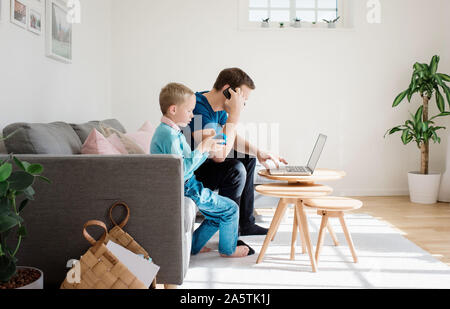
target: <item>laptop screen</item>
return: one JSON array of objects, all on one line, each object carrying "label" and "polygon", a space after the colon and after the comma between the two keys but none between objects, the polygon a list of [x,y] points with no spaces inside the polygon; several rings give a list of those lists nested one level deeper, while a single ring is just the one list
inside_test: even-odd
[{"label": "laptop screen", "polygon": [[320,134],[317,141],[310,158],[308,162],[307,167],[312,171],[310,172],[314,172],[324,147],[325,143],[327,139],[327,136]]}]

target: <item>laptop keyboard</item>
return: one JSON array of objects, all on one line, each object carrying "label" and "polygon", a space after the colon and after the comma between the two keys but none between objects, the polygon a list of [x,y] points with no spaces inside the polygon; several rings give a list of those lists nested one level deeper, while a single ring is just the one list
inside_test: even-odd
[{"label": "laptop keyboard", "polygon": [[286,169],[287,172],[298,173],[308,173],[308,172],[305,167],[299,166],[287,166]]}]

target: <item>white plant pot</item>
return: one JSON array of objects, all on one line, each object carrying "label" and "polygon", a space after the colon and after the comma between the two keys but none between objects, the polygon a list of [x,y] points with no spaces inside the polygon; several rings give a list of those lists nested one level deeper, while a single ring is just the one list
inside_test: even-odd
[{"label": "white plant pot", "polygon": [[25,286],[16,289],[43,289],[44,287],[44,275],[42,271],[36,268],[32,267],[28,267],[18,266],[17,269],[33,269],[39,271],[41,275],[38,280],[35,281]]},{"label": "white plant pot", "polygon": [[328,23],[328,28],[336,28],[336,23]]},{"label": "white plant pot", "polygon": [[295,21],[293,25],[295,28],[301,28],[302,26],[301,22],[299,22]]},{"label": "white plant pot", "polygon": [[448,144],[446,158],[446,170],[442,176],[440,190],[439,196],[438,200],[442,202],[450,202],[450,133],[449,135]]},{"label": "white plant pot", "polygon": [[269,28],[270,24],[266,22],[262,22],[261,25],[262,28]]},{"label": "white plant pot", "polygon": [[409,172],[408,175],[408,180],[410,196],[411,202],[415,203],[426,204],[433,204],[437,202],[439,191],[441,177],[441,173],[431,173],[427,175],[420,174],[419,172]]}]

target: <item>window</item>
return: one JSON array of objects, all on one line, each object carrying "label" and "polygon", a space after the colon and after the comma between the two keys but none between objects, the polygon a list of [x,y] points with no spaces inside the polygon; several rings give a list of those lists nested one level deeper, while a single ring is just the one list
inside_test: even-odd
[{"label": "window", "polygon": [[299,18],[304,21],[311,22],[319,22],[324,19],[329,20],[337,18],[339,9],[338,4],[339,0],[248,0],[248,22],[260,22],[264,19],[270,18],[270,21],[275,22],[287,22]]}]

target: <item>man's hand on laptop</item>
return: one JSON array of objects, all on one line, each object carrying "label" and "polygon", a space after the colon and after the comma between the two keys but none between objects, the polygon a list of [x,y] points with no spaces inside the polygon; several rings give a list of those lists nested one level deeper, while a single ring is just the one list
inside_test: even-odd
[{"label": "man's hand on laptop", "polygon": [[262,151],[258,151],[257,156],[258,161],[267,169],[270,169],[270,166],[267,161],[269,160],[273,162],[278,170],[280,163],[280,162],[286,164],[287,166],[288,162],[285,159],[277,155],[276,155]]}]

